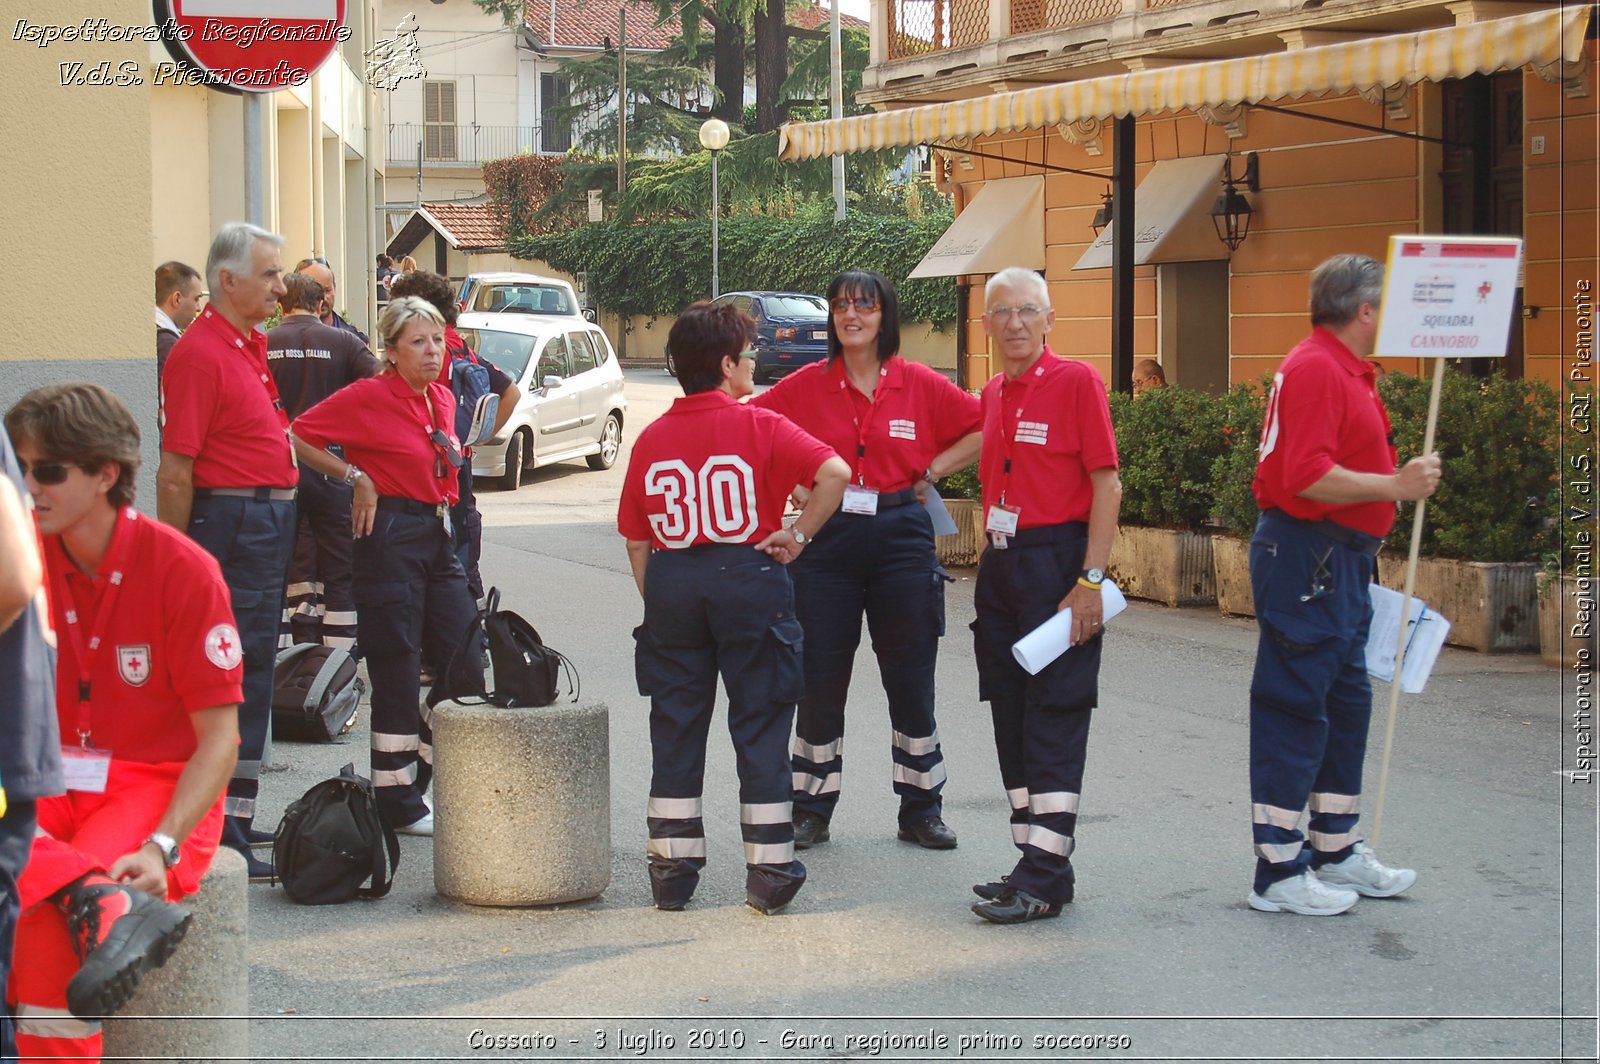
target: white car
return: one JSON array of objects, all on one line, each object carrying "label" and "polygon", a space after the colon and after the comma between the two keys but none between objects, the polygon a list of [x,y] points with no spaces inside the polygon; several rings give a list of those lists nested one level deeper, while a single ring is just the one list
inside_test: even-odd
[{"label": "white car", "polygon": [[457,299],[462,311],[513,314],[526,314],[561,317],[582,317],[592,321],[592,313],[585,312],[571,283],[559,278],[516,272],[484,272],[470,275],[463,280]]},{"label": "white car", "polygon": [[609,469],[617,460],[626,410],[622,369],[604,332],[581,318],[498,313],[462,313],[456,324],[457,330],[479,355],[502,370],[518,384],[522,397],[500,433],[474,448],[472,467],[475,478],[495,477],[506,490],[519,488],[525,470],[583,457],[592,470]]}]

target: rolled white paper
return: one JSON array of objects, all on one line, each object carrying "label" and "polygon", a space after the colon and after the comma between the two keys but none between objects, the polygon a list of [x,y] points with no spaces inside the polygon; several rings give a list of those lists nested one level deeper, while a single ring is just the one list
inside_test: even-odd
[{"label": "rolled white paper", "polygon": [[[1015,659],[1031,675],[1036,675],[1070,648],[1072,612],[1069,608],[1058,611],[1054,616],[1014,643],[1012,648]],[[1106,579],[1101,588],[1104,621],[1108,621],[1126,609],[1126,598],[1114,582]]]}]

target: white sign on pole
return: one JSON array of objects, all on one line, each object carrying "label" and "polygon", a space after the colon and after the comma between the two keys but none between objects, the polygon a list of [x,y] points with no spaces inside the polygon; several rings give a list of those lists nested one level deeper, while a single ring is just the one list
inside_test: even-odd
[{"label": "white sign on pole", "polygon": [[1522,252],[1521,238],[1400,236],[1391,236],[1375,355],[1444,358],[1505,357],[1507,350]]},{"label": "white sign on pole", "polygon": [[602,189],[588,189],[587,194],[588,218],[589,222],[599,222],[603,220],[603,208]]}]

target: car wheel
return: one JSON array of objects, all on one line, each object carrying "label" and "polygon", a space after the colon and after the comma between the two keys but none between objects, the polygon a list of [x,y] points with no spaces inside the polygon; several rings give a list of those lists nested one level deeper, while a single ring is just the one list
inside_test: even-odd
[{"label": "car wheel", "polygon": [[665,364],[666,370],[670,376],[677,377],[674,357],[669,347],[665,351]]},{"label": "car wheel", "polygon": [[505,472],[500,480],[500,485],[503,490],[514,491],[520,487],[524,470],[526,438],[524,432],[518,431],[513,434],[507,445]]},{"label": "car wheel", "polygon": [[620,440],[621,430],[620,421],[616,413],[610,413],[603,426],[599,440],[600,451],[585,458],[590,469],[599,471],[611,468],[614,464],[620,451]]}]

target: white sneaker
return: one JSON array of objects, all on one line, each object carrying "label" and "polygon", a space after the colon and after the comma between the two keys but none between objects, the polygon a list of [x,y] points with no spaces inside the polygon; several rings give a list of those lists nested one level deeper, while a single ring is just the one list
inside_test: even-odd
[{"label": "white sneaker", "polygon": [[395,828],[397,834],[419,836],[432,836],[434,832],[434,817],[431,811],[411,824]]},{"label": "white sneaker", "polygon": [[1371,848],[1363,843],[1356,843],[1352,854],[1340,862],[1324,865],[1315,874],[1325,883],[1353,890],[1364,896],[1380,898],[1391,897],[1402,893],[1414,884],[1418,874],[1413,870],[1387,867],[1379,862]]},{"label": "white sneaker", "polygon": [[1298,875],[1273,883],[1263,893],[1251,892],[1247,900],[1251,908],[1265,912],[1277,912],[1286,911],[1307,916],[1329,916],[1341,914],[1355,905],[1360,896],[1352,890],[1327,886],[1308,870]]}]

